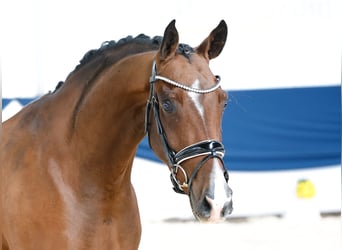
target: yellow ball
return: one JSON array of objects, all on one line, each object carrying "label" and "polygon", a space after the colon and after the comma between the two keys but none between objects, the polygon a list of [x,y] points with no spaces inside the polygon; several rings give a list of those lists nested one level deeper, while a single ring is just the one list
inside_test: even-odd
[{"label": "yellow ball", "polygon": [[296,190],[296,194],[298,198],[306,199],[313,198],[316,194],[316,190],[314,184],[309,180],[303,179],[305,180],[299,180],[297,184]]}]

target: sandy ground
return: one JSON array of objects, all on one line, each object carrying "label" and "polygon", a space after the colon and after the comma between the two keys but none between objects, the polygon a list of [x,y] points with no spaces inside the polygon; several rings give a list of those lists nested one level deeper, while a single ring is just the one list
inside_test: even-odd
[{"label": "sandy ground", "polygon": [[294,211],[286,216],[280,217],[267,215],[241,216],[233,217],[227,222],[219,224],[205,224],[194,221],[187,196],[177,194],[172,191],[167,168],[162,168],[154,163],[137,160],[132,177],[138,200],[143,231],[140,246],[140,250],[219,250],[251,250],[325,250],[342,250],[342,244],[341,217],[337,216],[320,217],[318,212],[309,213],[309,209],[299,210],[292,204]]},{"label": "sandy ground", "polygon": [[202,224],[191,220],[183,222],[175,220],[171,221],[152,222],[142,221],[143,233],[139,250],[176,250],[202,249],[211,250],[231,249],[238,250],[247,250],[251,249],[256,250],[294,250],[298,249],[303,250],[342,250],[341,225],[341,218],[337,216],[314,220],[310,222],[306,221],[298,222],[282,218],[272,217],[252,218],[240,220],[235,219],[221,224]]}]

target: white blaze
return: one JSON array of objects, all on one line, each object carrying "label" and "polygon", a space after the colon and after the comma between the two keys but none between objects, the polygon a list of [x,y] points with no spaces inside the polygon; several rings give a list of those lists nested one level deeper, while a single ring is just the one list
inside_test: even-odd
[{"label": "white blaze", "polygon": [[225,204],[225,203],[229,202],[230,197],[229,199],[227,196],[225,189],[226,181],[223,174],[222,169],[217,159],[214,159],[213,163],[213,167],[212,171],[210,175],[210,183],[212,184],[211,187],[215,188],[212,191],[214,197],[212,198],[211,198],[207,196],[206,198],[208,202],[211,206],[211,214],[209,220],[210,221],[217,221],[221,220],[221,212]]},{"label": "white blaze", "polygon": [[[200,102],[200,94],[192,92],[188,92],[189,97],[191,98],[201,117],[204,122],[204,111],[203,106]],[[200,83],[198,79],[196,79],[192,85],[191,87],[193,88],[200,89]]]}]

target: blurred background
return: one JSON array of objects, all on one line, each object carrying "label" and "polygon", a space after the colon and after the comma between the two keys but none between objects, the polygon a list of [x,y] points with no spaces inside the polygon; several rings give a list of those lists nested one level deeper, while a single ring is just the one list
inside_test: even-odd
[{"label": "blurred background", "polygon": [[[234,192],[234,209],[232,220],[265,216],[273,216],[297,220],[307,219],[312,220],[328,215],[339,215],[341,210],[341,48],[342,41],[341,24],[341,0],[296,0],[278,1],[264,0],[256,1],[250,0],[232,1],[176,0],[169,2],[150,0],[140,1],[76,0],[70,1],[14,0],[1,3],[1,22],[2,120],[6,120],[34,99],[54,89],[58,82],[64,80],[88,50],[100,47],[103,41],[118,40],[129,35],[135,36],[141,33],[151,36],[162,35],[168,23],[175,18],[181,42],[196,46],[224,19],[228,25],[228,40],[222,54],[211,62],[212,72],[221,76],[223,89],[229,92],[230,99],[223,121],[223,139],[226,149],[225,163],[230,173],[230,184]],[[167,168],[156,159],[144,139],[138,150],[132,178],[138,197],[142,220],[146,222],[157,221],[188,221],[193,219],[187,197],[173,193]]]}]

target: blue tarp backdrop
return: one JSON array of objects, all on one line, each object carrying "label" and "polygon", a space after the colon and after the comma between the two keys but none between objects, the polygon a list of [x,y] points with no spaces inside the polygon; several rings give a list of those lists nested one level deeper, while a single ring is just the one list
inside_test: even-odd
[{"label": "blue tarp backdrop", "polygon": [[[238,171],[266,171],[328,166],[341,164],[341,86],[332,86],[330,87],[319,87],[238,91],[229,91],[229,103],[223,118],[223,142],[226,148],[225,162],[228,169]],[[156,161],[159,161],[150,149],[146,138],[144,138],[137,151],[137,156]],[[24,106],[33,99],[19,98],[15,99]],[[2,109],[13,99],[2,99]]]},{"label": "blue tarp backdrop", "polygon": [[233,170],[267,170],[290,169],[310,167],[315,167],[340,164],[341,158],[341,86],[334,87],[303,88],[253,91],[231,92],[231,107],[227,109],[224,119],[224,143],[227,148],[227,165]]}]

